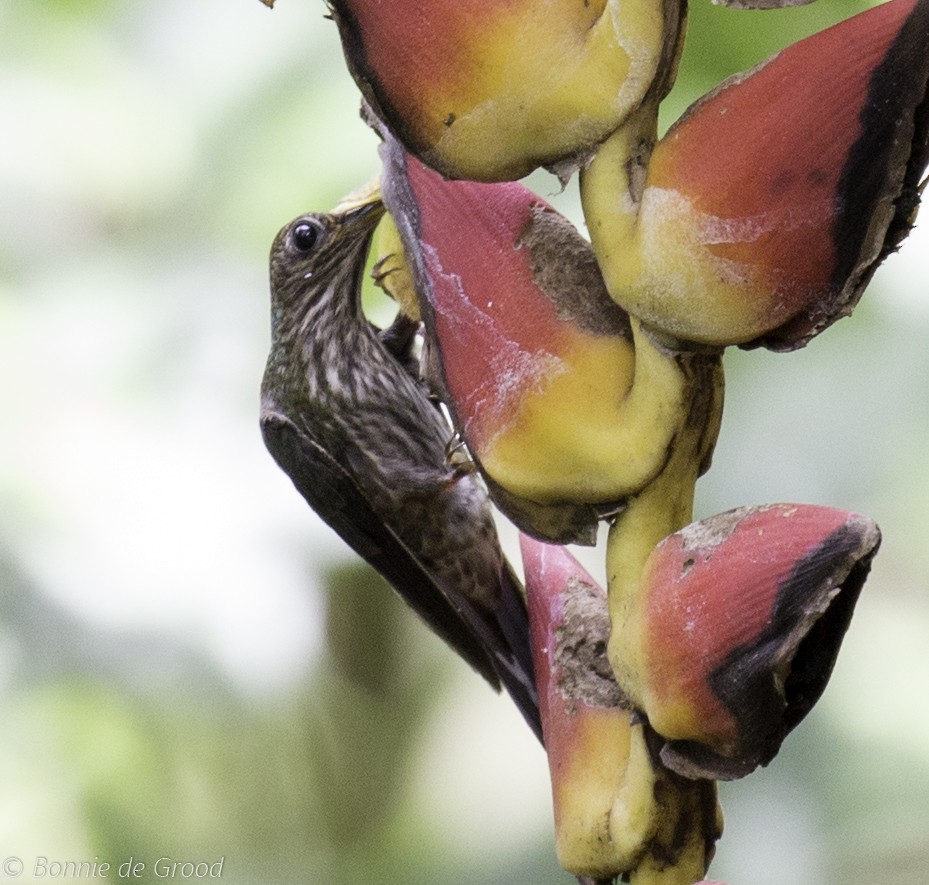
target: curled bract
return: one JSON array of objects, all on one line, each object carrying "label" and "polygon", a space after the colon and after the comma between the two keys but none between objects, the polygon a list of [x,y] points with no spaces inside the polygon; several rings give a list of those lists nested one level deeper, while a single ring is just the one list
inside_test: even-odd
[{"label": "curled bract", "polygon": [[[607,879],[633,871],[632,882],[688,882],[704,875],[722,826],[713,782],[683,779],[652,759],[645,727],[615,683],[606,652],[609,624],[605,592],[566,549],[537,541],[521,536],[534,664],[545,745],[550,767],[558,859],[563,867],[573,873]],[[667,879],[654,871],[674,868]]]},{"label": "curled bract", "polygon": [[918,203],[918,185],[929,158],[929,0],[892,0],[790,46],[750,71],[732,77],[693,106],[653,148],[614,137],[582,175],[584,205],[591,236],[611,294],[624,308],[650,325],[680,339],[715,344],[763,345],[780,351],[799,347],[854,307],[881,260],[898,246],[912,225]]},{"label": "curled bract", "polygon": [[[426,373],[439,388],[499,507],[524,531],[553,542],[595,543],[597,520],[621,506],[624,496],[640,487],[663,464],[667,434],[657,433],[649,416],[630,421],[622,410],[635,373],[635,352],[628,317],[608,296],[591,247],[565,218],[528,189],[517,183],[491,184],[446,180],[410,155],[388,134],[383,148],[382,195],[399,232],[426,329]],[[624,445],[631,427],[651,428],[634,445]]]},{"label": "curled bract", "polygon": [[682,6],[679,0],[432,0],[428,4],[416,0],[329,0],[350,71],[372,109],[412,153],[447,176],[486,181],[515,180],[540,165],[555,165],[582,159],[624,121],[650,91],[669,88],[678,51]]},{"label": "curled bract", "polygon": [[658,544],[645,563],[639,606],[625,633],[634,661],[635,678],[622,680],[622,686],[664,741],[660,756],[666,765],[687,776],[737,778],[772,760],[787,733],[799,723],[819,698],[828,680],[881,536],[874,522],[858,514],[821,506],[781,504],[737,509],[689,525]]}]

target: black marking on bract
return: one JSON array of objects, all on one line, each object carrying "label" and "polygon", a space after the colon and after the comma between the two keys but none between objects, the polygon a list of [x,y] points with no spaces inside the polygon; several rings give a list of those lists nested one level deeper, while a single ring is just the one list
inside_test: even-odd
[{"label": "black marking on bract", "polygon": [[763,346],[775,351],[789,351],[801,347],[840,317],[851,313],[884,257],[897,249],[912,227],[914,191],[929,160],[929,4],[929,0],[918,0],[883,59],[870,76],[867,96],[859,118],[861,134],[850,149],[835,189],[836,216],[829,233],[835,249],[835,265],[825,292],[800,313],[775,330],[740,346],[745,349]]},{"label": "black marking on bract", "polygon": [[[903,187],[916,185],[926,164],[929,111],[927,107],[927,81],[929,77],[929,0],[919,0],[869,82],[867,99],[860,116],[861,134],[850,150],[837,186],[836,195],[840,211],[832,227],[831,235],[836,248],[836,265],[832,277],[832,291],[841,296],[853,274],[864,270],[866,279],[871,277],[866,268],[858,268],[874,216],[881,201],[895,198]],[[880,256],[874,264],[895,248],[908,229],[895,214],[889,226]]]},{"label": "black marking on bract", "polygon": [[[785,736],[803,719],[824,691],[879,541],[866,548],[860,528],[846,525],[836,530],[796,564],[790,575],[781,584],[768,628],[748,644],[734,650],[708,679],[713,692],[737,722],[738,745],[725,754],[693,741],[669,741],[661,751],[662,759],[674,770],[691,777],[739,778],[774,759]],[[797,627],[806,620],[811,623],[802,638],[796,636]],[[778,684],[779,672],[784,681],[783,690]],[[815,614],[818,607],[826,607],[820,615]],[[823,596],[834,591],[832,600]],[[842,567],[849,569],[842,577]]]}]

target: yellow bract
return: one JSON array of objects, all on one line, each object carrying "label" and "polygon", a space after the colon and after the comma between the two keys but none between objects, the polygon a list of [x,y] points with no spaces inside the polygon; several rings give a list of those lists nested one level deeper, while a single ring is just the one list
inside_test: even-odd
[{"label": "yellow bract", "polygon": [[429,146],[420,154],[426,163],[457,177],[488,181],[519,178],[541,164],[552,164],[584,155],[607,137],[639,105],[658,71],[666,29],[664,8],[653,0],[609,0],[592,27],[576,21],[579,9],[589,16],[582,4],[526,3],[526,9],[495,17],[493,29],[482,30],[480,52],[461,79],[444,94],[432,97],[437,103],[432,119],[442,118],[442,124],[424,137]]},{"label": "yellow bract", "polygon": [[416,321],[420,321],[420,307],[400,236],[395,223],[389,214],[385,214],[377,229],[376,238],[376,259],[372,274],[375,281],[387,294],[397,302],[402,313]]},{"label": "yellow bract", "polygon": [[586,711],[572,744],[572,754],[562,761],[562,767],[553,778],[553,801],[556,818],[556,850],[561,867],[576,874],[597,877],[612,877],[617,871],[631,869],[657,825],[658,808],[652,799],[655,776],[642,737],[642,729],[631,727],[629,711],[616,708]]},{"label": "yellow bract", "polygon": [[634,343],[622,337],[578,336],[560,356],[561,371],[552,372],[534,392],[526,392],[514,417],[481,452],[481,464],[490,476],[513,494],[542,503],[613,501],[641,490],[662,468],[668,456],[668,447],[679,426],[679,417],[686,412],[685,387],[674,359],[645,343],[646,334],[633,322]]},{"label": "yellow bract", "polygon": [[[654,328],[683,341],[722,346],[748,342],[786,322],[798,311],[798,303],[790,288],[779,284],[775,272],[765,265],[765,246],[774,234],[789,228],[792,221],[781,212],[718,216],[700,210],[690,196],[674,188],[651,183],[661,175],[663,141],[651,152],[650,119],[639,129],[634,122],[610,138],[581,176],[582,200],[591,238],[610,295],[619,305]],[[804,205],[802,215],[805,225],[820,220],[825,227],[832,206],[821,202]],[[630,160],[637,173],[629,176]]]}]

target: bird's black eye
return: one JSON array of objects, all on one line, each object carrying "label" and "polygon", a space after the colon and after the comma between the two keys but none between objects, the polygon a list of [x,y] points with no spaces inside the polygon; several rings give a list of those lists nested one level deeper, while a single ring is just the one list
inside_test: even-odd
[{"label": "bird's black eye", "polygon": [[295,248],[299,251],[305,253],[312,251],[319,243],[322,239],[323,233],[320,226],[310,221],[301,221],[295,225],[292,231],[292,242]]}]

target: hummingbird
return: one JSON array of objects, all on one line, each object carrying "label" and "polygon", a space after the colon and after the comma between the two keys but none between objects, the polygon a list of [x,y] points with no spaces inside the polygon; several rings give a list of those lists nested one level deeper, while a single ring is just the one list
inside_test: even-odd
[{"label": "hummingbird", "polygon": [[334,212],[302,215],[279,230],[270,252],[271,346],[261,386],[261,432],[267,449],[314,511],[362,558],[372,565],[433,630],[496,689],[505,688],[540,741],[541,729],[529,641],[528,615],[520,583],[500,548],[487,493],[477,473],[457,455],[454,431],[412,365],[417,324],[401,317],[383,332],[366,318],[362,309],[361,292],[370,240],[385,208],[375,199],[340,205]]}]

